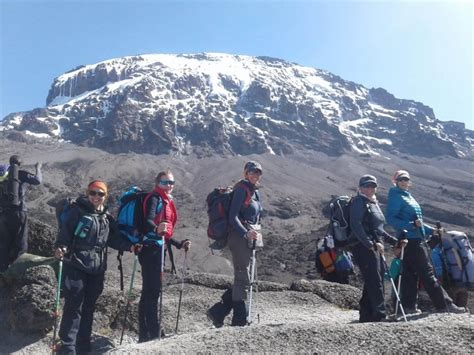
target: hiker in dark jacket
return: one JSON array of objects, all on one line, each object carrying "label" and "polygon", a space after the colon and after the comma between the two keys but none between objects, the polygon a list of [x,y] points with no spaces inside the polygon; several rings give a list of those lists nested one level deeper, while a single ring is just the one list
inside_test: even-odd
[{"label": "hiker in dark jacket", "polygon": [[404,230],[408,241],[407,247],[405,247],[401,280],[401,301],[406,313],[419,313],[417,306],[418,284],[418,279],[420,278],[437,311],[446,312],[463,313],[464,309],[453,304],[453,300],[448,295],[435,276],[433,268],[429,260],[426,249],[423,245],[433,233],[434,229],[423,222],[423,216],[421,207],[408,190],[410,186],[410,176],[408,172],[404,170],[399,170],[394,175],[392,179],[394,186],[389,190],[386,213],[388,223],[394,227],[399,234]]},{"label": "hiker in dark jacket", "polygon": [[[17,259],[22,254],[28,251],[28,234],[27,213],[26,202],[27,184],[34,185],[42,184],[41,163],[37,162],[35,166],[36,172],[34,175],[24,170],[18,170],[18,182],[12,186],[19,191],[14,192],[17,197],[18,203],[14,204],[9,201],[4,203],[0,200],[0,272],[5,271],[11,263]],[[17,155],[12,155],[9,160],[10,164],[8,168],[8,175],[12,175],[13,165],[21,166],[21,158]]]},{"label": "hiker in dark jacket", "polygon": [[363,175],[359,181],[359,191],[356,197],[353,198],[350,208],[350,218],[351,234],[350,238],[355,241],[352,248],[355,261],[360,269],[364,282],[362,297],[360,301],[359,322],[378,322],[384,320],[386,316],[386,311],[384,297],[384,266],[380,255],[384,253],[383,240],[394,246],[398,243],[397,239],[393,237],[384,230],[385,218],[380,208],[375,195],[377,186],[377,181],[375,177],[371,175]]},{"label": "hiker in dark jacket", "polygon": [[249,268],[252,255],[252,249],[250,246],[256,238],[261,238],[260,229],[260,219],[262,208],[259,194],[257,189],[262,173],[262,168],[259,162],[251,161],[245,164],[244,169],[244,179],[240,181],[235,185],[232,199],[229,211],[229,216],[230,230],[228,238],[228,245],[231,252],[234,270],[234,283],[232,289],[228,289],[221,297],[221,301],[213,305],[207,312],[207,316],[213,323],[215,327],[221,327],[226,316],[233,310],[232,326],[245,326],[247,323],[247,313],[245,301],[247,298],[247,291],[250,285]]},{"label": "hiker in dark jacket", "polygon": [[147,231],[143,243],[143,247],[138,256],[142,272],[142,288],[139,306],[139,342],[143,342],[158,338],[160,334],[164,335],[158,316],[158,305],[162,284],[161,276],[162,258],[162,238],[165,242],[164,249],[169,243],[179,249],[184,248],[187,252],[191,245],[191,241],[187,239],[180,241],[176,241],[173,237],[174,229],[178,218],[177,212],[173,198],[171,194],[175,184],[173,173],[169,170],[160,172],[155,179],[155,189],[144,199],[144,211]]},{"label": "hiker in dark jacket", "polygon": [[65,301],[59,332],[60,343],[58,354],[72,354],[91,351],[91,334],[95,304],[104,287],[104,277],[107,266],[107,246],[123,251],[127,250],[134,251],[134,246],[127,239],[121,237],[114,219],[107,212],[106,200],[108,192],[107,186],[103,181],[95,180],[90,183],[87,188],[87,197],[77,197],[75,205],[69,211],[59,233],[56,243],[55,257],[64,260],[63,283],[63,289]]}]

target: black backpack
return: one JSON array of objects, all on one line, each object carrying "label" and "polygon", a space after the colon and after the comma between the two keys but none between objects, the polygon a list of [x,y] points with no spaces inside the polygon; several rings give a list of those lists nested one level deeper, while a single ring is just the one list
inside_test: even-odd
[{"label": "black backpack", "polygon": [[0,207],[20,207],[19,188],[20,183],[19,178],[19,166],[15,164],[10,166],[6,165],[0,165]]},{"label": "black backpack", "polygon": [[352,197],[343,195],[334,198],[329,204],[330,217],[330,221],[328,229],[328,234],[334,236],[334,242],[336,246],[346,246],[348,242],[351,231],[350,226],[350,206],[352,201]]},{"label": "black backpack", "polygon": [[244,204],[246,207],[250,205],[251,201],[251,193],[246,184],[241,181],[232,187],[217,187],[210,193],[208,195],[206,199],[207,205],[207,211],[209,219],[207,234],[209,238],[215,241],[210,247],[214,249],[222,249],[226,245],[229,229],[228,214],[230,206],[232,200],[233,192],[237,186],[241,186],[246,190],[247,194]]}]

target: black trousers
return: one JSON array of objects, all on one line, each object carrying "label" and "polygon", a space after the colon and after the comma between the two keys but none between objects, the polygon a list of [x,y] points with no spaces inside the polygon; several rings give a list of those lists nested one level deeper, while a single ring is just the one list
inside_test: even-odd
[{"label": "black trousers", "polygon": [[448,295],[436,278],[431,264],[427,255],[426,248],[424,248],[422,242],[418,240],[410,240],[405,248],[404,255],[400,296],[404,308],[408,309],[413,308],[417,305],[418,287],[418,281],[421,280],[436,309],[441,310],[445,309],[447,305],[452,303],[452,299]]},{"label": "black trousers", "polygon": [[364,282],[362,297],[360,300],[359,321],[361,322],[376,322],[385,317],[386,313],[384,297],[384,284],[383,280],[384,268],[379,253],[372,249],[368,249],[360,243],[352,248],[355,261],[361,272]]},{"label": "black trousers", "polygon": [[58,352],[60,354],[72,354],[91,351],[91,337],[94,311],[96,302],[103,290],[105,272],[96,275],[88,274],[69,265],[65,264],[63,271],[63,290],[65,301],[59,332],[59,337],[61,341],[61,345]]},{"label": "black trousers", "polygon": [[27,251],[28,247],[27,213],[23,211],[12,209],[7,209],[0,212],[0,272],[5,271],[11,263],[16,260],[19,256]]},{"label": "black trousers", "polygon": [[139,342],[150,340],[158,337],[159,331],[158,304],[161,288],[161,248],[154,246],[148,246],[143,248],[138,257],[141,265],[142,283],[142,289],[139,304]]}]

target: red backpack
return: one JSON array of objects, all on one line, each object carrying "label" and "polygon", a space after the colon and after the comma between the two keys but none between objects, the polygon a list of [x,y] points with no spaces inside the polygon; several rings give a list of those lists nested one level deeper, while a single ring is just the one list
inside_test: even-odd
[{"label": "red backpack", "polygon": [[214,249],[222,249],[227,243],[227,239],[229,228],[228,215],[234,191],[236,187],[241,186],[246,190],[246,198],[244,202],[244,206],[247,207],[251,204],[251,192],[247,185],[241,181],[240,181],[232,187],[218,187],[208,194],[206,200],[208,208],[207,211],[209,219],[207,233],[209,238],[215,241],[210,247]]}]

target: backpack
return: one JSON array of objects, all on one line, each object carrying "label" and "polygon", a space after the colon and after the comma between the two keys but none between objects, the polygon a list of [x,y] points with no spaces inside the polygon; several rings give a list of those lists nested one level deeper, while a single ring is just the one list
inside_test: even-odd
[{"label": "backpack", "polygon": [[474,288],[474,262],[473,251],[466,233],[455,231],[448,231],[446,236],[441,239],[441,244],[434,248],[432,252],[434,268],[437,275],[445,273],[449,282],[452,286],[461,287]]},{"label": "backpack", "polygon": [[8,165],[0,165],[0,206],[5,207],[20,207],[19,188],[20,183],[19,176],[19,167],[16,163],[10,166]]},{"label": "backpack", "polygon": [[329,204],[330,218],[330,222],[329,226],[328,233],[334,237],[334,242],[336,246],[343,246],[347,245],[349,238],[351,230],[350,229],[350,205],[352,201],[352,197],[343,195],[334,198]]},{"label": "backpack", "polygon": [[325,280],[342,283],[348,283],[348,276],[354,273],[354,264],[352,260],[352,255],[350,252],[336,246],[332,235],[327,234],[327,235],[317,241],[315,264],[317,270]]},{"label": "backpack", "polygon": [[233,195],[233,192],[237,186],[242,186],[246,191],[246,198],[244,202],[244,206],[247,207],[251,204],[251,193],[248,187],[241,181],[232,187],[218,187],[208,194],[206,199],[207,205],[207,212],[209,220],[207,231],[207,234],[209,238],[216,241],[210,245],[212,249],[221,249],[226,246],[229,229],[228,215]]},{"label": "backpack", "polygon": [[119,230],[122,235],[127,238],[133,243],[137,243],[141,241],[145,231],[144,208],[145,197],[149,194],[143,191],[137,186],[132,186],[119,197],[120,206],[118,211],[117,220]]},{"label": "backpack", "polygon": [[62,199],[56,203],[55,209],[55,213],[58,227],[58,231],[60,231],[64,224],[72,208],[76,206],[76,200],[70,197],[69,197]]}]

